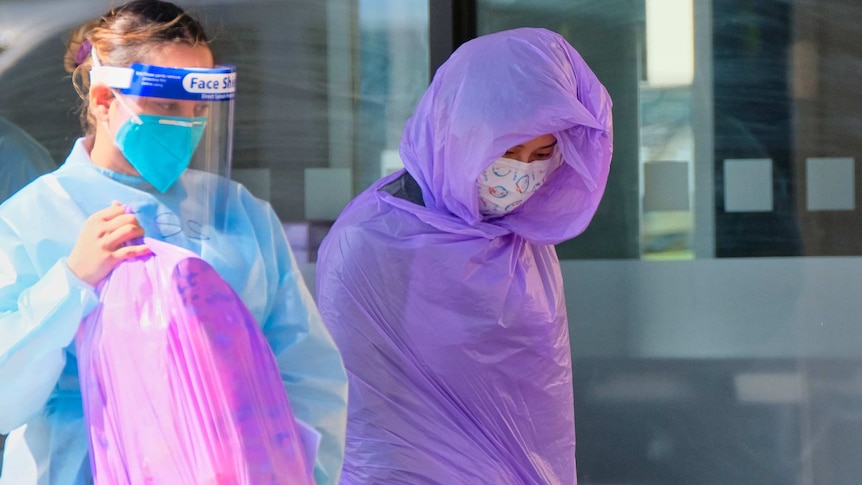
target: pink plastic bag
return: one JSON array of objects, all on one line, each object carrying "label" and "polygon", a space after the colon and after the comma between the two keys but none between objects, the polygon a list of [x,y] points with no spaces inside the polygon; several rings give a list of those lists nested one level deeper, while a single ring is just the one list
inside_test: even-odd
[{"label": "pink plastic bag", "polygon": [[312,485],[311,471],[275,358],[257,323],[236,294],[211,266],[189,251],[159,241],[145,239],[154,255],[121,263],[99,287],[101,305],[82,322],[76,342],[82,396],[89,435],[90,458],[96,485],[188,484],[249,485]]}]

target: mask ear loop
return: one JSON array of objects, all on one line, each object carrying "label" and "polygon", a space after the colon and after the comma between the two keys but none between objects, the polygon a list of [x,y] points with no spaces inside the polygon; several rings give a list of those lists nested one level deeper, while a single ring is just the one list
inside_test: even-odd
[{"label": "mask ear loop", "polygon": [[128,103],[125,99],[125,95],[121,94],[115,88],[110,88],[114,94],[119,103],[129,114],[132,122],[139,125],[144,123],[135,111]]},{"label": "mask ear loop", "polygon": [[550,165],[549,169],[549,173],[555,171],[559,168],[565,163],[561,148],[558,142],[554,147],[554,151],[551,157],[553,161]]}]

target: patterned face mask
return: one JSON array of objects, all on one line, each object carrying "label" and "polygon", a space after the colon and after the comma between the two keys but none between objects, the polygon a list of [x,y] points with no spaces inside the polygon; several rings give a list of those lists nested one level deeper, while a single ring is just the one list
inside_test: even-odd
[{"label": "patterned face mask", "polygon": [[480,213],[487,216],[504,215],[519,207],[543,185],[548,176],[559,164],[559,152],[555,151],[554,155],[544,160],[537,160],[529,163],[507,158],[500,158],[494,162],[482,172],[477,181]]}]

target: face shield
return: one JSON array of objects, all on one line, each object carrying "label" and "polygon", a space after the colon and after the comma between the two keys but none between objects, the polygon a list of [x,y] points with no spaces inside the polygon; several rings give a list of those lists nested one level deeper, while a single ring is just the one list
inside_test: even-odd
[{"label": "face shield", "polygon": [[230,177],[232,149],[234,103],[236,74],[234,66],[217,66],[213,68],[181,68],[136,64],[126,67],[102,66],[94,54],[94,66],[90,72],[90,87],[100,84],[110,87],[115,94],[121,110],[129,116],[114,134],[114,142],[135,170],[158,191],[181,199],[181,216],[202,224],[218,225],[219,204],[226,200],[220,192],[227,189]]}]

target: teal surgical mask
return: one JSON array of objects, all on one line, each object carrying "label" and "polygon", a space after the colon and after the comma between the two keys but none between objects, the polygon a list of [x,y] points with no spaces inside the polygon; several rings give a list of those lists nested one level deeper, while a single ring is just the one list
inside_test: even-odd
[{"label": "teal surgical mask", "polygon": [[158,190],[165,193],[188,166],[200,140],[206,124],[206,117],[187,118],[141,114],[127,120],[117,132],[114,142],[135,170]]},{"label": "teal surgical mask", "polygon": [[202,136],[206,125],[206,118],[202,117],[188,118],[134,113],[120,94],[119,103],[132,114],[118,130],[114,138],[114,143],[135,170],[146,180],[162,193],[168,190],[188,166]]}]

